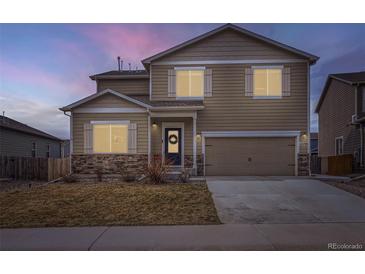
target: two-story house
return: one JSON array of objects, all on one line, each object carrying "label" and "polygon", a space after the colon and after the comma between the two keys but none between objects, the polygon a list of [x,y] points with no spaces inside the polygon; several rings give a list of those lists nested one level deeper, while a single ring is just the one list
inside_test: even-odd
[{"label": "two-story house", "polygon": [[321,158],[322,173],[327,173],[328,169],[328,157],[343,154],[349,154],[353,155],[353,167],[356,169],[364,169],[364,147],[365,99],[365,71],[360,72],[334,74],[330,74],[327,79],[315,111],[318,113],[319,121],[319,142],[318,153]]},{"label": "two-story house", "polygon": [[102,166],[104,172],[119,172],[122,165],[124,170],[137,174],[158,154],[164,159],[168,158],[173,166],[191,169],[193,174],[216,175],[306,175],[309,171],[309,96],[310,66],[316,63],[318,57],[233,25],[228,24],[143,60],[144,71],[112,71],[90,76],[96,83],[98,92],[60,109],[70,116],[71,132],[72,170],[76,173],[93,173],[97,166]]}]

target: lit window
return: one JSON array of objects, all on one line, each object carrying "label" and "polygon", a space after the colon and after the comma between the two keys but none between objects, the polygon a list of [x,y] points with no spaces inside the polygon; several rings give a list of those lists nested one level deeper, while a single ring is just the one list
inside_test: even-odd
[{"label": "lit window", "polygon": [[336,155],[342,155],[343,153],[343,137],[337,137],[335,140],[335,151]]},{"label": "lit window", "polygon": [[32,146],[31,156],[34,158],[36,157],[36,143],[34,142],[33,141]]},{"label": "lit window", "polygon": [[282,69],[278,68],[254,68],[254,96],[261,97],[270,96],[274,97],[278,97],[282,96]]},{"label": "lit window", "polygon": [[176,70],[176,93],[177,97],[203,97],[204,93],[204,70]]},{"label": "lit window", "polygon": [[128,125],[106,124],[94,124],[93,127],[93,149],[94,153],[128,153]]}]

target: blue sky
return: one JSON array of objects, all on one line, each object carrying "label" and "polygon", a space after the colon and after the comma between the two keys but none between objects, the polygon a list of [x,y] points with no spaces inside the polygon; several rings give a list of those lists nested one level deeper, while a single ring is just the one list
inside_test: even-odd
[{"label": "blue sky", "polygon": [[[222,24],[0,24],[0,111],[5,111],[7,116],[55,135],[62,138],[69,138],[69,121],[58,108],[95,92],[95,83],[87,76],[116,68],[116,58],[119,54],[126,63],[131,62],[133,67],[143,68],[140,60],[212,29]],[[331,73],[349,72],[365,70],[365,24],[237,24],[242,27],[281,42],[319,56],[320,60],[311,68],[311,129],[317,131],[317,118],[313,111],[325,81],[327,75]]]}]

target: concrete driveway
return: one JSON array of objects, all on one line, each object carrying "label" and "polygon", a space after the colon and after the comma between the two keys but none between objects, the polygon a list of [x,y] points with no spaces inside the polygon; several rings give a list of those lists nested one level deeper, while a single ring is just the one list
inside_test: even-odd
[{"label": "concrete driveway", "polygon": [[337,223],[346,222],[365,222],[365,200],[361,198],[326,184],[318,180],[312,179],[303,179],[295,177],[238,177],[207,177],[208,188],[212,193],[214,202],[220,219],[223,223],[232,224],[287,224],[318,223],[333,222]]}]

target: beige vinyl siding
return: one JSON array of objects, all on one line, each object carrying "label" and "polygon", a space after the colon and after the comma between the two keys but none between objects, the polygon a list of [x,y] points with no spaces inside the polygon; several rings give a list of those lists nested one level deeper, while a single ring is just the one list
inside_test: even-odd
[{"label": "beige vinyl siding", "polygon": [[300,59],[304,58],[285,50],[248,36],[233,30],[225,30],[191,45],[178,51],[160,58],[155,62],[174,61],[187,61],[192,60],[196,61],[203,60],[230,60],[243,59],[247,60],[260,59]]},{"label": "beige vinyl siding", "polygon": [[148,95],[149,93],[149,79],[117,79],[119,80],[113,79],[109,79],[107,80],[97,80],[97,90],[98,92],[102,91],[106,89],[111,89],[122,93],[128,95]]},{"label": "beige vinyl siding", "polygon": [[332,79],[328,87],[328,89],[319,111],[319,156],[324,157],[335,155],[335,138],[338,137],[343,136],[344,140],[344,154],[353,154],[355,150],[359,149],[360,145],[360,131],[355,126],[351,126],[352,115],[355,114],[355,88],[352,86],[337,80]]},{"label": "beige vinyl siding", "polygon": [[84,154],[84,123],[90,123],[90,121],[103,121],[124,120],[128,120],[132,123],[137,123],[137,153],[147,154],[148,150],[148,121],[147,114],[143,113],[134,113],[122,114],[118,113],[108,114],[90,114],[72,113],[73,125],[73,154]]},{"label": "beige vinyl siding", "polygon": [[[244,73],[246,67],[250,67],[251,65],[234,64],[226,65],[207,65],[204,67],[212,69],[212,86],[213,96],[204,98],[205,110],[198,111],[197,126],[197,131],[198,135],[202,131],[238,131],[261,130],[300,130],[303,134],[307,134],[308,119],[307,102],[307,63],[292,63],[288,64],[281,64],[285,67],[289,67],[291,72],[291,95],[280,99],[255,99],[244,95],[245,80]],[[173,66],[153,66],[153,92],[155,100],[174,100],[176,99],[167,97],[167,70],[173,68]],[[306,153],[306,145],[301,145],[301,152]],[[200,148],[198,144],[198,151],[200,154]]]},{"label": "beige vinyl siding", "polygon": [[134,103],[128,101],[124,99],[118,97],[112,94],[106,94],[101,96],[79,106],[82,108],[108,108],[106,107],[115,108],[137,108],[144,109],[144,108]]},{"label": "beige vinyl siding", "polygon": [[151,141],[152,139],[151,146],[151,151],[153,155],[160,154],[162,153],[162,123],[165,122],[183,122],[184,124],[184,154],[187,155],[191,155],[193,154],[193,150],[192,127],[192,118],[153,118],[151,122],[151,125],[154,121],[155,122],[157,126],[153,127],[151,127]]}]

